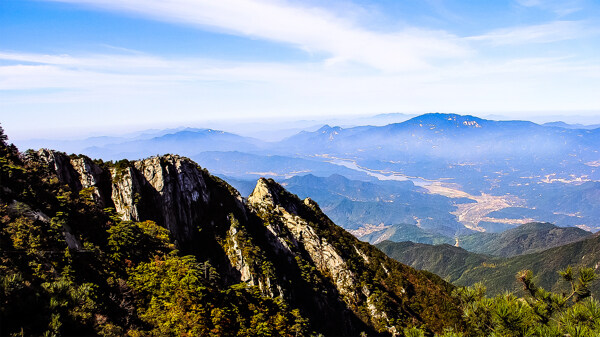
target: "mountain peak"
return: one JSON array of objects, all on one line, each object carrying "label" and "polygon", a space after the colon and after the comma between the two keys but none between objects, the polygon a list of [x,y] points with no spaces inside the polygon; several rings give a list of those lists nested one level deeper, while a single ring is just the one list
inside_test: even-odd
[{"label": "mountain peak", "polygon": [[258,204],[267,205],[274,207],[278,202],[278,196],[283,188],[277,183],[272,179],[261,178],[257,182],[256,186],[251,194],[248,198],[249,203],[252,205],[260,205]]},{"label": "mountain peak", "polygon": [[326,134],[327,133],[338,132],[342,130],[342,128],[338,126],[333,126],[333,127],[327,124],[324,125],[315,132],[320,133]]},{"label": "mountain peak", "polygon": [[[299,210],[303,208],[301,200],[286,190],[278,183],[272,179],[260,178],[257,182],[256,187],[248,198],[249,204],[258,209],[268,210],[280,207],[287,210],[290,214],[298,214]],[[304,200],[304,204],[314,209],[319,209],[314,207],[316,203],[309,199],[309,201]]]},{"label": "mountain peak", "polygon": [[316,211],[320,211],[320,209],[319,205],[315,201],[308,197],[303,200],[303,201],[305,205]]},{"label": "mountain peak", "polygon": [[328,142],[329,141],[333,141],[336,137],[336,136],[340,134],[343,130],[341,127],[337,126],[332,127],[326,124],[318,130],[315,132],[321,137],[327,137]]},{"label": "mountain peak", "polygon": [[405,123],[416,125],[423,127],[446,127],[481,128],[487,121],[480,118],[468,115],[437,113],[427,113],[409,120]]}]

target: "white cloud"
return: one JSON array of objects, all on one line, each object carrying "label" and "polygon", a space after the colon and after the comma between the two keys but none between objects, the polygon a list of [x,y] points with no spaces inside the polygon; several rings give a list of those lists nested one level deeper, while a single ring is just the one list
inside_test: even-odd
[{"label": "white cloud", "polygon": [[[167,59],[145,55],[126,56],[120,55],[56,56],[48,55],[0,53],[0,59],[15,64],[0,66],[0,90],[24,90],[28,95],[4,96],[0,106],[10,106],[19,109],[34,102],[37,106],[47,108],[49,104],[62,108],[68,104],[79,104],[87,110],[102,110],[103,114],[114,114],[115,118],[127,114],[133,114],[163,118],[166,111],[176,111],[179,117],[184,118],[204,113],[234,116],[255,113],[262,116],[279,114],[360,113],[399,111],[486,111],[540,109],[548,108],[583,109],[599,108],[594,93],[600,85],[600,67],[597,62],[578,62],[565,58],[536,58],[497,62],[473,61],[414,72],[387,74],[379,72],[367,72],[351,67],[316,64],[244,63],[189,58]],[[39,92],[41,89],[61,89],[55,92]]]},{"label": "white cloud", "polygon": [[210,28],[228,33],[286,43],[308,51],[315,51],[328,53],[333,61],[349,61],[361,63],[378,69],[395,71],[427,67],[432,59],[463,57],[469,52],[457,37],[445,32],[408,28],[400,31],[383,33],[364,29],[348,18],[336,16],[334,13],[314,7],[304,7],[284,1],[264,0],[52,0],[96,7],[150,17],[154,19]]},{"label": "white cloud", "polygon": [[550,11],[560,16],[565,16],[577,12],[581,11],[583,8],[581,0],[515,0],[520,5],[526,7],[536,7],[545,10]]},{"label": "white cloud", "polygon": [[515,0],[522,6],[529,7],[540,6],[542,3],[542,1],[540,0]]},{"label": "white cloud", "polygon": [[177,67],[177,63],[170,62],[159,58],[142,55],[134,56],[112,55],[96,55],[77,57],[66,55],[56,55],[0,52],[0,60],[7,61],[7,65],[0,66],[0,90],[60,89],[65,88],[83,91],[101,87],[127,87],[140,89],[158,83],[162,85],[185,80],[190,77],[183,73],[172,73]]},{"label": "white cloud", "polygon": [[522,26],[498,29],[483,35],[470,37],[466,38],[467,40],[480,41],[488,43],[492,45],[518,45],[534,43],[548,43],[579,38],[591,32],[585,28],[584,22],[576,21],[554,21],[547,23],[538,25]]}]

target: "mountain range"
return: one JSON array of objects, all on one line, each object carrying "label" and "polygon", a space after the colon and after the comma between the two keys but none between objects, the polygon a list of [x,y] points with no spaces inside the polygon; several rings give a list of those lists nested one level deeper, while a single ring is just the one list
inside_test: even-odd
[{"label": "mountain range", "polygon": [[[445,244],[436,245],[408,242],[397,242],[385,241],[375,245],[389,256],[418,269],[430,271],[457,285],[468,286],[480,283],[485,285],[489,294],[499,294],[505,291],[519,292],[520,288],[514,277],[522,269],[532,270],[536,277],[536,284],[548,289],[560,292],[565,290],[558,273],[570,266],[574,268],[588,267],[599,270],[600,244],[598,235],[571,228],[559,228],[550,224],[532,223],[502,233],[486,242],[479,242],[474,236],[471,248],[482,253],[468,252],[463,248]],[[600,291],[599,286],[595,285],[592,292],[596,294]]]},{"label": "mountain range", "polygon": [[[186,157],[170,154],[131,160],[107,161],[45,149],[21,152],[13,145],[8,145],[0,127],[0,280],[0,335],[264,335],[295,336],[316,334],[354,336],[360,334],[389,336],[418,334],[450,336],[473,328],[465,297],[479,288],[457,289],[483,282],[491,295],[518,290],[515,275],[529,268],[537,277],[521,276],[521,283],[535,289],[531,282],[556,292],[568,294],[558,273],[568,267],[589,268],[579,275],[587,280],[571,290],[583,297],[600,291],[598,283],[586,288],[599,264],[598,235],[580,229],[536,222],[515,225],[523,209],[531,216],[550,213],[572,219],[594,220],[596,182],[541,181],[530,193],[530,200],[509,194],[475,193],[455,180],[374,169],[382,161],[353,147],[353,141],[336,144],[337,136],[359,139],[368,127],[351,128],[325,127],[315,133],[305,132],[271,146],[269,151],[278,152],[282,143],[313,137],[332,142],[311,155],[260,154],[266,146],[251,139],[211,130],[181,132],[149,138],[156,151],[186,144],[223,147],[224,151],[202,151],[198,154],[213,160],[242,157],[251,165],[267,158],[278,162],[277,169],[292,169],[297,164],[329,174],[292,174],[275,178],[260,178],[250,185],[248,168],[228,170],[229,180],[249,194],[244,198],[236,188]],[[453,115],[426,115],[398,125],[379,127],[391,136],[418,127],[429,137],[427,141],[466,137],[491,141],[469,130],[489,129],[506,137],[505,124]],[[521,300],[509,301],[510,294],[493,300],[539,308],[541,289]],[[146,140],[125,143],[120,153],[134,153]],[[531,123],[511,122],[511,127],[534,131],[541,127]],[[238,142],[245,143],[251,153],[229,151]],[[340,146],[354,154],[352,161],[339,157]],[[333,167],[350,170],[353,178],[329,170]],[[579,138],[594,137],[594,132],[575,131]],[[493,317],[507,317],[501,305]],[[439,158],[434,147],[426,161]],[[341,221],[351,232],[335,224],[332,219]],[[541,191],[555,191],[549,196],[535,195]],[[396,242],[408,238],[426,243]],[[578,148],[587,157],[592,148]],[[240,166],[235,160],[221,168]],[[405,146],[405,156],[417,150]],[[579,227],[596,228],[587,222]],[[370,132],[371,141],[380,136]],[[534,151],[526,146],[518,151]]]},{"label": "mountain range", "polygon": [[[132,160],[158,154],[175,153],[189,157],[241,189],[249,189],[253,181],[264,175],[285,184],[286,180],[308,175],[324,178],[340,175],[349,179],[343,199],[334,193],[316,193],[324,182],[308,177],[301,188],[313,195],[328,215],[343,227],[354,230],[364,227],[363,233],[374,226],[378,228],[408,224],[420,225],[434,234],[452,237],[473,231],[500,232],[528,222],[549,222],[562,226],[574,226],[591,231],[599,230],[600,203],[595,202],[600,196],[600,159],[599,155],[600,129],[560,123],[540,124],[524,121],[497,121],[462,115],[433,113],[419,116],[397,123],[378,126],[365,125],[348,127],[326,125],[314,131],[312,127],[282,140],[266,141],[211,129],[186,129],[158,130],[126,138],[109,138],[95,143],[91,140],[82,142],[82,152],[88,156],[110,160],[125,158]],[[391,180],[411,182],[416,186],[406,197],[393,200],[364,200],[358,188],[363,181],[386,191]],[[304,195],[299,186],[290,181],[291,192]],[[371,237],[371,242],[383,239]]]}]

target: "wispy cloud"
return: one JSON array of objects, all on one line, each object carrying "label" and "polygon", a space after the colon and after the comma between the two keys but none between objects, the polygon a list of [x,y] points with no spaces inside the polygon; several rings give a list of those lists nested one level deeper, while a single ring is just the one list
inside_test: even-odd
[{"label": "wispy cloud", "polygon": [[515,0],[520,5],[526,7],[536,7],[545,10],[553,12],[560,16],[565,16],[577,12],[581,11],[583,8],[581,0]]},{"label": "wispy cloud", "polygon": [[285,43],[308,51],[323,52],[330,55],[330,64],[344,61],[357,62],[380,69],[394,71],[427,67],[431,60],[442,58],[454,58],[466,55],[469,51],[459,38],[446,32],[409,28],[393,32],[376,32],[361,27],[346,16],[342,17],[321,8],[302,6],[284,1],[254,0],[69,0],[52,0],[102,8],[149,17],[154,19],[211,28],[216,30],[238,35],[264,39]]},{"label": "wispy cloud", "polygon": [[[260,116],[371,113],[396,111],[413,112],[475,112],[541,110],[589,110],[598,108],[597,90],[600,86],[600,62],[593,46],[579,50],[561,50],[555,42],[596,35],[594,21],[556,21],[535,25],[501,28],[478,36],[462,37],[448,32],[409,27],[392,31],[377,31],[360,24],[362,18],[281,0],[48,0],[66,2],[134,15],[253,38],[274,41],[327,56],[322,59],[300,62],[257,62],[227,61],[189,56],[164,56],[111,46],[106,54],[80,53],[68,51],[64,54],[43,54],[0,51],[0,111],[9,111],[1,118],[17,120],[22,113],[42,127],[59,123],[53,117],[70,110],[72,122],[101,124],[152,121],[158,124],[177,119],[183,122],[216,116],[234,118],[255,114]],[[496,46],[535,44],[543,44],[519,54],[520,59],[511,59],[512,53],[496,53]],[[528,0],[530,6],[540,6],[540,1]],[[93,116],[80,116],[82,110]]]},{"label": "wispy cloud", "polygon": [[586,28],[583,22],[577,21],[554,21],[548,23],[537,25],[511,27],[494,30],[486,34],[467,38],[467,40],[487,42],[492,45],[518,45],[536,43],[548,43],[579,38],[590,33]]},{"label": "wispy cloud", "polygon": [[[594,62],[579,62],[565,58],[535,58],[496,62],[474,61],[408,73],[386,74],[375,72],[365,72],[352,68],[333,68],[319,64],[245,63],[186,58],[168,59],[144,55],[95,55],[81,56],[0,53],[0,61],[9,61],[15,64],[0,66],[0,90],[64,89],[51,96],[38,94],[40,100],[48,99],[83,102],[129,101],[133,97],[144,97],[145,101],[166,103],[183,102],[195,107],[211,104],[234,113],[247,110],[252,106],[276,110],[289,109],[298,112],[302,110],[317,112],[321,109],[344,112],[350,109],[385,111],[393,111],[400,107],[415,110],[420,104],[433,110],[463,107],[467,100],[471,106],[473,97],[483,100],[480,108],[486,110],[485,101],[498,102],[494,108],[507,107],[511,104],[503,101],[506,95],[520,97],[519,87],[523,87],[522,92],[534,93],[550,106],[559,98],[547,94],[558,89],[572,93],[571,83],[588,83],[585,87],[591,90],[600,84],[600,67]],[[12,99],[31,101],[37,95],[33,92],[25,97]],[[593,101],[583,99],[579,102],[587,107]],[[589,94],[582,88],[577,90],[577,95]],[[313,106],[307,107],[307,97]],[[226,97],[236,97],[233,101]],[[233,106],[234,101],[240,106]]]}]

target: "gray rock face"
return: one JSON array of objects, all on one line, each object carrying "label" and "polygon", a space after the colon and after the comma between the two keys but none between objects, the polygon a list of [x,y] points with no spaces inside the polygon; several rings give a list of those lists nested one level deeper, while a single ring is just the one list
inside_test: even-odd
[{"label": "gray rock face", "polygon": [[[283,238],[290,233],[292,240],[287,240],[294,244],[298,250],[301,242],[302,247],[308,254],[320,272],[331,276],[338,291],[343,295],[348,295],[350,287],[356,280],[354,274],[348,267],[345,261],[337,252],[332,245],[318,236],[314,228],[309,225],[306,220],[298,215],[298,206],[293,203],[287,203],[283,200],[279,196],[283,189],[279,184],[271,184],[265,179],[260,179],[248,200],[252,207],[263,210],[270,209],[272,214],[276,215],[281,219],[287,230],[284,232],[280,228],[270,225],[270,230],[274,233],[277,238]],[[307,198],[304,203],[308,206],[317,207],[315,202]],[[283,240],[282,244],[287,246]],[[288,207],[282,206],[283,203]]]},{"label": "gray rock face", "polygon": [[141,190],[139,181],[137,180],[137,176],[132,168],[128,167],[121,170],[111,169],[111,176],[112,180],[111,189],[111,197],[117,211],[123,220],[140,220],[141,218],[138,209],[139,198]]},{"label": "gray rock face", "polygon": [[108,178],[104,175],[104,171],[90,159],[86,157],[78,157],[72,158],[60,152],[44,149],[42,149],[37,152],[38,157],[54,169],[60,181],[70,186],[72,190],[79,192],[83,189],[91,189],[91,194],[95,201],[102,207],[108,207],[112,204],[110,200],[110,195],[106,190],[107,184],[109,183]]},{"label": "gray rock face", "polygon": [[69,185],[73,189],[78,191],[82,189],[82,185],[73,166],[71,165],[71,161],[69,157],[63,153],[58,152],[46,149],[40,149],[37,153],[40,159],[47,163],[49,167],[53,168],[55,171],[59,180],[64,183]]},{"label": "gray rock face", "polygon": [[111,169],[112,182],[112,200],[114,201],[116,210],[122,215],[124,220],[131,220],[138,221],[150,219],[156,221],[167,228],[179,242],[186,242],[193,237],[193,232],[199,228],[202,216],[209,202],[209,194],[204,177],[205,173],[199,170],[190,160],[177,156],[168,155],[163,157],[154,157],[134,162],[132,167],[125,168],[120,172],[115,169]]},{"label": "gray rock face", "polygon": [[101,167],[85,156],[71,158],[63,153],[49,150],[39,150],[38,157],[56,172],[59,181],[68,186],[76,193],[88,188],[91,194],[100,207],[114,207],[122,220],[139,221],[152,220],[168,229],[179,247],[189,253],[200,254],[199,258],[213,261],[220,266],[229,283],[246,282],[251,285],[258,285],[267,293],[278,294],[277,285],[270,285],[270,280],[260,280],[250,274],[251,267],[243,256],[240,247],[234,246],[225,252],[220,246],[219,241],[232,231],[231,224],[231,215],[243,222],[248,222],[248,211],[237,191],[208,174],[189,159],[174,155],[155,157],[128,163]]},{"label": "gray rock face", "polygon": [[[56,173],[60,181],[78,192],[87,188],[92,189],[93,196],[102,208],[114,205],[115,210],[121,215],[122,219],[135,221],[152,220],[169,229],[179,244],[190,243],[201,228],[216,225],[210,213],[220,203],[222,207],[225,200],[211,198],[211,194],[221,192],[209,189],[206,180],[212,178],[189,159],[173,155],[154,157],[133,162],[129,166],[121,167],[102,168],[86,157],[70,158],[63,153],[41,149],[38,154]],[[246,213],[240,197],[227,191],[229,202],[236,204],[237,210]]]},{"label": "gray rock face", "polygon": [[101,168],[86,157],[70,159],[71,165],[79,177],[78,181],[83,189],[92,188],[94,200],[102,207],[106,206],[107,197],[101,187],[103,181],[102,174],[103,172]]},{"label": "gray rock face", "polygon": [[[373,319],[384,322],[388,320],[388,314],[380,309],[375,304],[371,289],[365,286],[361,287],[356,267],[351,267],[348,260],[351,254],[354,260],[359,259],[369,264],[369,257],[354,244],[351,252],[342,252],[334,243],[329,241],[319,233],[319,227],[326,228],[333,223],[317,223],[319,215],[323,215],[317,203],[308,198],[301,201],[294,196],[290,196],[280,185],[271,180],[260,178],[253,192],[248,199],[249,206],[258,214],[269,214],[269,218],[278,220],[266,222],[266,226],[276,239],[272,244],[280,250],[297,258],[302,256],[312,264],[321,276],[327,279],[331,286],[330,291],[337,293],[343,300],[343,305],[358,316],[363,309],[368,309],[370,318],[362,318],[364,323],[371,324]],[[393,333],[393,326],[385,329]],[[330,302],[323,305],[330,306]]]}]

